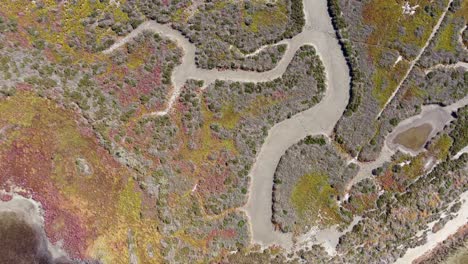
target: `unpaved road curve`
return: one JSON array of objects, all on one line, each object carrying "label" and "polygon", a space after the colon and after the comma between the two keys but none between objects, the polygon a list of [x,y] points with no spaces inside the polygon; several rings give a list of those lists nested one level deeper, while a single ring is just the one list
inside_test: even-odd
[{"label": "unpaved road curve", "polygon": [[249,200],[244,208],[250,219],[252,239],[254,243],[258,243],[263,246],[276,245],[289,249],[293,246],[291,234],[285,234],[274,230],[271,220],[272,212],[272,194],[273,176],[280,158],[289,147],[308,135],[315,134],[331,134],[334,126],[344,111],[349,99],[349,84],[350,80],[346,63],[337,40],[334,36],[334,32],[327,9],[326,1],[316,0],[306,0],[304,4],[306,19],[306,26],[303,32],[294,38],[290,42],[301,41],[298,43],[312,43],[316,48],[325,67],[327,75],[327,91],[322,101],[310,109],[300,113],[274,126],[269,132],[250,174],[251,180]]},{"label": "unpaved road curve", "polygon": [[248,82],[259,82],[271,80],[281,76],[284,72],[297,51],[302,45],[311,44],[315,47],[323,62],[327,75],[327,91],[321,102],[312,108],[296,115],[278,124],[272,128],[261,150],[251,173],[251,182],[249,200],[244,209],[250,219],[253,242],[266,246],[274,244],[290,249],[292,245],[291,235],[274,231],[271,221],[271,210],[273,175],[280,158],[289,147],[308,135],[313,134],[325,134],[330,135],[336,123],[342,114],[349,99],[349,71],[334,32],[327,9],[326,1],[320,0],[306,0],[304,4],[306,19],[306,25],[303,32],[290,39],[282,41],[276,44],[287,44],[287,50],[278,64],[274,69],[262,73],[230,70],[224,71],[200,69],[195,66],[195,47],[179,32],[167,25],[163,25],[153,21],[148,21],[142,24],[123,39],[121,39],[103,53],[109,54],[145,31],[155,32],[176,42],[184,51],[182,63],[174,69],[172,76],[172,82],[175,88],[164,111],[151,113],[155,115],[164,115],[168,113],[179,94],[180,89],[187,79],[205,80],[205,86],[217,79]]},{"label": "unpaved road curve", "polygon": [[[173,29],[168,25],[164,24],[160,24],[154,21],[146,21],[125,37],[118,41],[102,53],[109,54],[121,47],[143,32],[148,31],[157,33],[176,42],[184,51],[181,64],[174,68],[171,78],[174,89],[168,101],[167,108],[163,111],[157,112],[153,112],[152,115],[166,115],[171,109],[173,104],[179,95],[181,88],[188,79],[204,80],[205,87],[216,80],[225,80],[245,82],[262,82],[272,80],[282,76],[288,66],[293,58],[296,52],[302,45],[315,43],[311,39],[319,38],[322,33],[316,32],[310,32],[314,34],[300,34],[291,39],[282,41],[273,45],[282,44],[287,44],[287,48],[283,56],[274,69],[260,73],[252,71],[232,70],[218,70],[216,69],[210,70],[198,68],[195,64],[195,55],[196,47],[191,43],[178,31]],[[262,46],[259,51],[265,48],[267,46]]]}]

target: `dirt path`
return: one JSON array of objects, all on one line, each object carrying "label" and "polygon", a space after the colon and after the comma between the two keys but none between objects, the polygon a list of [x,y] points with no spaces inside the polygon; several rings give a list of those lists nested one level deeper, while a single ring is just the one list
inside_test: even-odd
[{"label": "dirt path", "polygon": [[[283,56],[274,69],[261,73],[252,71],[232,70],[219,70],[215,69],[211,70],[197,68],[195,64],[195,55],[196,47],[191,43],[178,31],[173,29],[168,25],[164,24],[160,24],[154,21],[148,21],[143,23],[128,35],[118,41],[102,53],[109,54],[123,46],[144,31],[149,31],[157,33],[174,41],[183,49],[184,53],[181,64],[175,67],[171,77],[174,88],[171,95],[165,110],[151,113],[153,115],[166,115],[171,109],[173,104],[179,95],[181,87],[185,84],[188,79],[192,79],[203,80],[205,87],[216,80],[225,80],[247,82],[265,82],[282,76],[298,49],[305,44],[315,44],[311,40],[320,36],[316,35],[306,35],[304,32],[291,39],[282,41],[273,45],[282,44],[287,44],[287,48]],[[263,46],[256,51],[259,52],[268,46]]]},{"label": "dirt path", "polygon": [[465,153],[468,153],[468,145],[466,146],[462,149],[455,155],[453,156],[452,160],[458,159],[459,157]]},{"label": "dirt path", "polygon": [[427,236],[427,242],[420,246],[413,248],[408,249],[404,256],[397,260],[394,264],[404,264],[411,263],[419,257],[423,255],[436,247],[440,243],[447,239],[451,235],[456,234],[457,230],[468,222],[468,191],[462,194],[461,197],[462,205],[456,217],[446,223],[442,229],[435,233],[429,232]]},{"label": "dirt path", "polygon": [[427,74],[432,71],[439,69],[452,69],[460,67],[466,68],[464,69],[468,70],[468,63],[460,61],[454,64],[438,64],[429,68],[424,71],[425,73],[426,74]]}]

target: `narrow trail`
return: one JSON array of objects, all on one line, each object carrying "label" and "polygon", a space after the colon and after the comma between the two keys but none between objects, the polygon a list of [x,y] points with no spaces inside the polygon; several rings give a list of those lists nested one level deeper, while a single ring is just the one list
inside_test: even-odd
[{"label": "narrow trail", "polygon": [[462,149],[455,155],[452,158],[452,160],[456,160],[457,159],[462,155],[465,153],[468,153],[468,145],[466,146]]},{"label": "narrow trail", "polygon": [[468,49],[465,45],[463,41],[463,33],[467,28],[468,27],[466,24],[461,30],[459,34],[458,39],[459,42],[463,48],[463,49],[468,51]]},{"label": "narrow trail", "polygon": [[392,94],[382,108],[378,114],[376,118],[377,120],[381,115],[386,107],[392,100],[395,96],[399,90],[401,86],[407,78],[417,62],[418,62],[420,58],[435,35],[440,27],[441,24],[446,15],[453,0],[449,0],[449,1],[444,11],[441,15],[438,21],[434,27],[430,35],[425,44],[421,49],[414,60],[410,63],[410,66],[403,77],[401,81],[400,81]]},{"label": "narrow trail", "polygon": [[459,62],[452,64],[438,64],[429,68],[428,67],[425,71],[424,70],[425,74],[429,74],[428,73],[438,69],[452,69],[460,67],[466,68],[464,69],[468,70],[468,62],[464,62],[460,61]]},{"label": "narrow trail", "polygon": [[[203,80],[205,87],[217,80],[224,80],[246,82],[263,82],[272,80],[282,76],[288,66],[299,48],[304,45],[313,43],[311,39],[319,37],[321,33],[315,32],[314,36],[306,35],[304,32],[291,39],[281,41],[281,42],[272,45],[287,44],[287,49],[275,68],[269,71],[259,72],[236,70],[221,70],[215,69],[211,70],[198,68],[195,64],[195,55],[196,47],[185,37],[178,31],[165,24],[160,24],[154,21],[146,21],[139,26],[128,35],[115,43],[102,53],[106,54],[110,54],[119,48],[123,46],[145,31],[157,33],[174,41],[183,49],[184,53],[182,59],[182,63],[174,68],[171,78],[174,88],[168,102],[166,109],[162,111],[153,112],[149,115],[166,115],[171,109],[175,101],[180,94],[180,90],[187,80],[192,79]],[[263,46],[256,51],[259,52],[268,46]]]},{"label": "narrow trail", "polygon": [[284,44],[288,45],[288,40],[284,40],[277,42],[278,43],[264,45],[260,47],[254,51],[250,53],[244,53],[235,47],[231,45],[230,48],[231,49],[237,49],[242,55],[245,58],[253,57],[253,56],[257,55],[266,49],[266,48],[273,47]]}]

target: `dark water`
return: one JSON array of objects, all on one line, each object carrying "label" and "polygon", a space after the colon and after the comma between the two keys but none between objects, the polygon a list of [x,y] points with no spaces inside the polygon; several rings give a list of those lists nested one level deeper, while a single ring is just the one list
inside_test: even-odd
[{"label": "dark water", "polygon": [[50,253],[47,249],[44,250],[45,241],[41,234],[35,230],[23,220],[17,217],[16,213],[10,212],[0,212],[0,264],[55,264]]}]

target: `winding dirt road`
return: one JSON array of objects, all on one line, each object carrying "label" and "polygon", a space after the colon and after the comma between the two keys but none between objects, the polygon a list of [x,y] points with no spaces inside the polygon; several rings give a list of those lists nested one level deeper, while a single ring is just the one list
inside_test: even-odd
[{"label": "winding dirt road", "polygon": [[[325,67],[327,78],[327,88],[324,98],[318,104],[311,108],[277,124],[271,128],[252,169],[250,173],[251,182],[249,192],[249,198],[244,210],[249,218],[252,237],[252,242],[265,246],[277,245],[289,249],[293,249],[292,234],[285,234],[275,230],[271,222],[272,210],[272,196],[273,176],[280,158],[288,148],[308,135],[324,134],[330,136],[336,123],[343,113],[349,99],[349,70],[335,34],[327,9],[326,1],[320,0],[308,0],[303,3],[306,20],[306,25],[303,31],[291,39],[281,41],[272,45],[287,44],[287,49],[282,58],[274,69],[262,73],[237,70],[229,70],[225,71],[200,69],[195,66],[195,53],[196,47],[178,31],[173,29],[169,25],[165,25],[152,21],[148,21],[142,24],[127,36],[117,42],[104,52],[108,54],[122,46],[144,31],[155,32],[176,42],[184,51],[182,63],[174,69],[172,76],[173,92],[164,111],[151,113],[155,115],[166,115],[171,109],[173,104],[179,95],[180,89],[188,79],[204,80],[205,87],[217,79],[247,82],[261,82],[271,80],[281,76],[285,71],[296,52],[302,45],[310,44],[315,47]],[[367,164],[361,164],[361,170],[355,182],[359,181],[370,174],[371,169],[390,159],[392,152],[387,146],[382,152],[380,158],[374,162]],[[445,15],[445,11],[438,22],[425,46],[421,50],[398,87],[402,84],[434,35]],[[252,54],[258,53],[267,46],[260,48]]]},{"label": "winding dirt road", "polygon": [[[225,80],[245,82],[263,82],[272,80],[282,76],[298,49],[302,46],[308,44],[315,44],[314,39],[319,38],[322,33],[318,32],[309,32],[309,34],[302,33],[289,40],[284,40],[273,45],[286,44],[287,48],[285,53],[274,69],[260,73],[252,71],[232,70],[223,70],[221,71],[216,69],[210,70],[198,68],[195,64],[195,55],[196,47],[185,37],[178,31],[165,24],[160,24],[154,21],[148,21],[143,23],[128,35],[118,41],[102,53],[109,54],[121,47],[145,31],[157,33],[176,42],[182,48],[184,52],[182,59],[182,63],[174,68],[171,78],[174,87],[173,92],[164,111],[157,112],[153,112],[152,115],[166,115],[171,109],[173,104],[179,95],[181,89],[188,79],[192,79],[203,80],[205,87],[216,80]],[[256,52],[259,52],[268,46],[268,45],[259,48]]]},{"label": "winding dirt road", "polygon": [[349,99],[349,85],[350,79],[346,62],[337,40],[334,35],[334,30],[327,10],[326,1],[311,0],[303,2],[306,16],[306,25],[303,32],[290,41],[294,42],[300,40],[304,43],[312,43],[316,48],[325,67],[327,75],[327,90],[324,98],[317,105],[286,120],[277,124],[271,129],[259,154],[256,162],[251,172],[251,182],[249,199],[245,207],[246,212],[250,219],[253,242],[266,246],[275,244],[288,249],[293,248],[292,234],[285,234],[275,230],[271,222],[272,211],[271,207],[272,195],[273,176],[280,158],[289,147],[308,135],[321,134],[330,135],[336,123],[343,113]]},{"label": "winding dirt road", "polygon": [[[155,32],[176,42],[184,51],[182,63],[173,70],[172,81],[175,88],[164,111],[151,113],[155,115],[164,115],[168,113],[179,94],[181,88],[188,79],[204,80],[206,86],[216,79],[249,82],[261,82],[271,80],[281,76],[285,71],[298,49],[305,44],[310,44],[315,47],[325,67],[327,76],[327,91],[322,101],[310,109],[300,113],[274,126],[270,131],[250,175],[252,179],[249,198],[245,210],[250,219],[252,238],[253,242],[266,246],[274,244],[290,249],[292,245],[291,235],[274,231],[271,221],[271,210],[273,175],[280,158],[289,147],[308,135],[315,134],[325,134],[330,135],[336,123],[342,114],[349,99],[349,71],[334,32],[327,9],[326,1],[320,0],[304,1],[304,9],[306,17],[306,24],[303,31],[291,39],[284,40],[276,44],[287,44],[287,50],[278,64],[274,69],[261,73],[236,70],[230,70],[224,71],[200,69],[195,66],[195,53],[196,47],[187,40],[180,32],[173,29],[168,25],[163,25],[153,21],[148,21],[142,24],[123,39],[121,39],[104,52],[108,54],[121,47],[144,31]],[[264,46],[257,50],[262,50]]]}]

